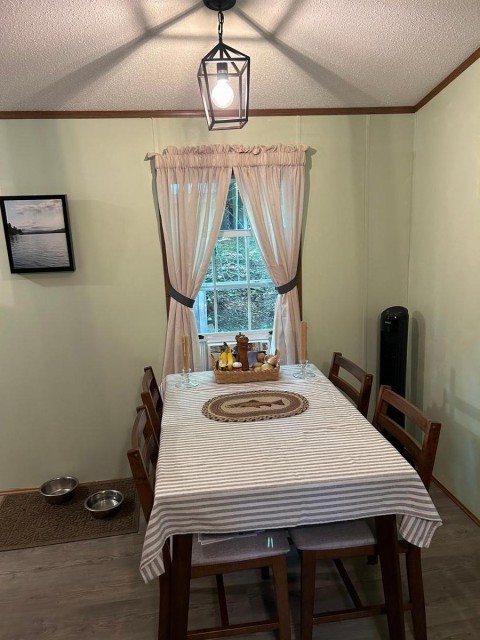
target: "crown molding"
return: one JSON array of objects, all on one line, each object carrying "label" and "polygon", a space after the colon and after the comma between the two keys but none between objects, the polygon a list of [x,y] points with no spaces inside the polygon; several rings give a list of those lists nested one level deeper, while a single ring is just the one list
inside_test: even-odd
[{"label": "crown molding", "polygon": [[[414,106],[380,107],[332,108],[267,109],[251,109],[249,113],[250,117],[301,116],[357,115],[394,114],[401,114],[416,113],[475,62],[480,58],[480,48],[478,48],[450,74]],[[0,119],[76,119],[131,118],[204,118],[204,110],[132,110],[129,111],[0,111]]]},{"label": "crown molding", "polygon": [[480,48],[478,48],[450,74],[433,89],[421,100],[414,106],[414,112],[417,112],[429,102],[454,80],[460,75],[469,67],[480,58]]},{"label": "crown molding", "polygon": [[[8,111],[0,112],[0,119],[77,119],[126,118],[205,118],[204,110],[169,110],[131,111]],[[251,109],[249,113],[250,117],[293,116],[344,115],[393,114],[414,113],[414,107],[405,106],[397,107],[371,107],[349,108],[310,108],[288,109]]]}]

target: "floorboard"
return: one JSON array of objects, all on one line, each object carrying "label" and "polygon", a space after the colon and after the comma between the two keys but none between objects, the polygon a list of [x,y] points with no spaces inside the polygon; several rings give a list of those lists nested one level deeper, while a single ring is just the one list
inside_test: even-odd
[{"label": "floorboard", "polygon": [[[143,528],[136,534],[0,553],[0,640],[155,640],[157,625],[157,583],[144,585],[138,570],[143,538]],[[480,636],[480,529],[434,485],[431,494],[445,524],[436,531],[431,548],[423,552],[423,563],[429,640],[478,640]],[[270,581],[262,581],[257,570],[225,577],[231,621],[250,615],[265,616],[274,607]],[[314,627],[314,640],[387,640],[388,636],[385,618],[380,617]],[[196,627],[219,623],[214,578],[193,581],[189,626]],[[317,570],[317,609],[348,606],[348,599],[330,563],[319,563]],[[365,599],[379,601],[381,594],[380,568],[355,560],[346,564]],[[297,555],[293,551],[289,555],[289,580],[293,638],[299,638],[299,568]],[[407,640],[413,640],[409,615],[406,614]],[[273,634],[256,634],[257,640],[271,640]]]}]

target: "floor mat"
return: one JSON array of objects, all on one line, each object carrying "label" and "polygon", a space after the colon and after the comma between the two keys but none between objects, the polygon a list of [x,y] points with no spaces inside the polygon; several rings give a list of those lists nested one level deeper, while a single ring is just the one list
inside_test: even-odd
[{"label": "floor mat", "polygon": [[[39,492],[15,493],[0,496],[0,551],[42,546],[117,535],[137,533],[139,525],[139,504],[132,479],[124,479],[79,485],[72,498],[61,504],[55,505],[48,504]],[[84,501],[89,495],[105,489],[115,489],[122,492],[124,499],[119,511],[113,516],[105,518],[94,518],[84,507]]]}]

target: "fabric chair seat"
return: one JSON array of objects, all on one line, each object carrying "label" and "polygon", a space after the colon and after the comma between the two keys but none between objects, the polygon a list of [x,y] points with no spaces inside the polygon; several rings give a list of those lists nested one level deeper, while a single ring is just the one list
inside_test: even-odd
[{"label": "fabric chair seat", "polygon": [[[299,550],[319,550],[344,549],[352,547],[357,547],[375,545],[377,542],[374,518],[367,518],[367,519],[300,527],[294,529],[290,529],[289,533],[293,543]],[[399,543],[406,542],[398,530],[398,539]]]},{"label": "fabric chair seat", "polygon": [[363,519],[342,522],[328,523],[320,525],[298,527],[290,530],[290,535],[295,546],[300,550],[317,550],[317,551],[376,545],[375,527],[373,519]]},{"label": "fabric chair seat", "polygon": [[209,566],[218,564],[244,561],[270,557],[288,553],[289,549],[289,543],[286,531],[282,530],[272,530],[233,538],[206,544],[201,544],[195,535],[192,545],[192,566],[205,565]]}]

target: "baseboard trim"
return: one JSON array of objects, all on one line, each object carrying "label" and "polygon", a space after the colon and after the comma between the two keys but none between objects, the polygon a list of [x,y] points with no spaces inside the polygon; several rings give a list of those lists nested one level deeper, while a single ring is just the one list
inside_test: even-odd
[{"label": "baseboard trim", "polygon": [[442,484],[439,480],[432,476],[432,480],[437,487],[457,506],[478,526],[480,527],[480,519],[476,516],[461,502]]},{"label": "baseboard trim", "polygon": [[[29,493],[39,491],[39,487],[34,487],[32,488],[18,489],[12,490],[0,491],[0,497],[13,494]],[[113,484],[118,481],[128,480],[131,477],[121,477],[123,478],[108,479],[93,481],[79,483],[79,486],[86,485],[96,485],[108,481]]]}]

